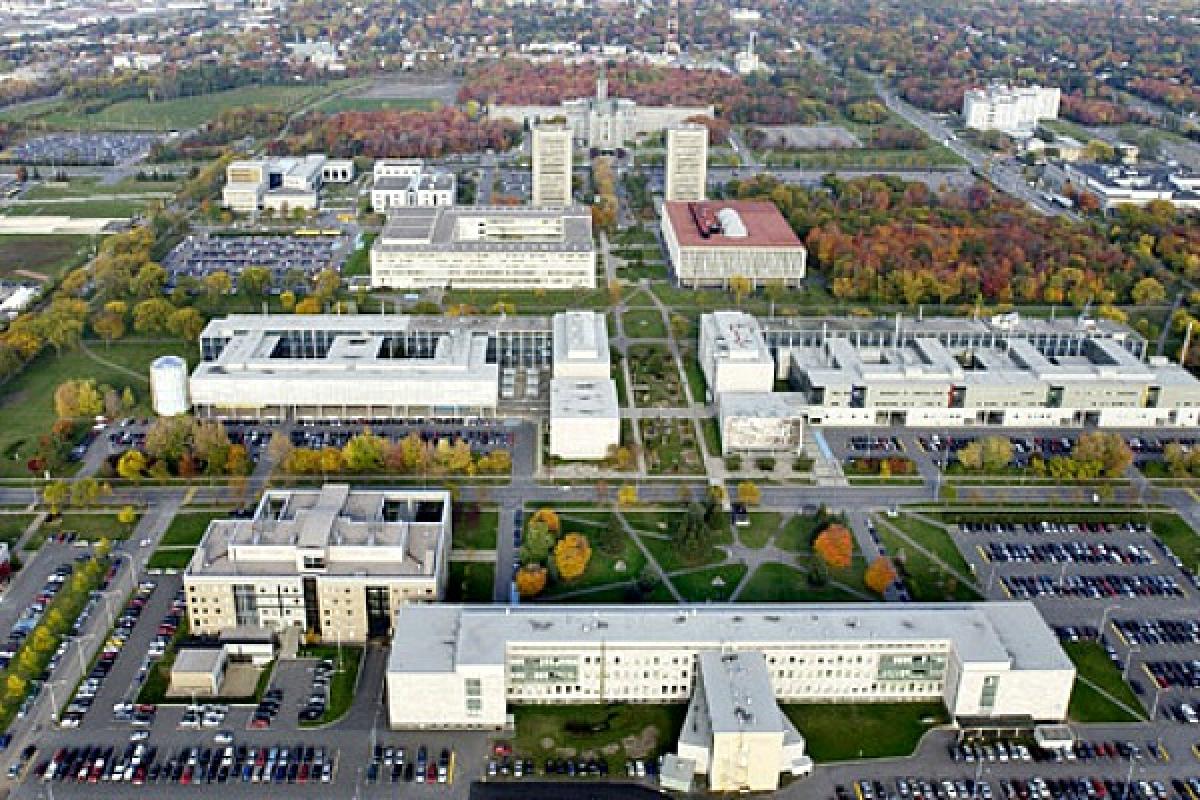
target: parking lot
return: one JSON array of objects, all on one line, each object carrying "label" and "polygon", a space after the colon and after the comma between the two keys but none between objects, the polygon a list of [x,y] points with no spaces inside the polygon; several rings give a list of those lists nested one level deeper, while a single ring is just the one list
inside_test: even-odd
[{"label": "parking lot", "polygon": [[267,268],[271,273],[270,287],[276,292],[286,289],[306,291],[316,275],[327,269],[339,270],[353,249],[349,236],[252,235],[220,236],[205,234],[190,234],[164,258],[163,266],[168,273],[167,290],[173,289],[184,277],[199,280],[215,272],[224,272],[231,277],[236,292],[241,272],[251,267]]},{"label": "parking lot", "polygon": [[10,162],[43,165],[113,165],[143,159],[151,148],[161,137],[156,134],[134,133],[53,133],[32,138],[10,149]]}]

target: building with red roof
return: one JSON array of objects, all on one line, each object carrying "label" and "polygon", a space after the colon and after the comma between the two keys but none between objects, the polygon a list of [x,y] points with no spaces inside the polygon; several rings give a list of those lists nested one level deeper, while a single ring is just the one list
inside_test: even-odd
[{"label": "building with red roof", "polygon": [[727,286],[731,277],[739,275],[749,278],[755,287],[772,281],[791,286],[798,286],[805,276],[807,250],[773,203],[765,201],[710,200],[701,202],[664,202],[661,226],[671,266],[680,285],[696,287],[705,286]]}]

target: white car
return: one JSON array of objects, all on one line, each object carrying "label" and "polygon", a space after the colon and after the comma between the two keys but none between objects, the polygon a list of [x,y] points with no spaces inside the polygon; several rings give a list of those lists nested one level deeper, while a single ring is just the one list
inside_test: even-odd
[{"label": "white car", "polygon": [[219,730],[214,736],[214,743],[220,745],[227,745],[233,743],[233,733],[228,730]]},{"label": "white car", "polygon": [[137,742],[144,742],[149,738],[150,732],[145,729],[137,729],[132,732],[129,738],[130,742],[136,743]]}]

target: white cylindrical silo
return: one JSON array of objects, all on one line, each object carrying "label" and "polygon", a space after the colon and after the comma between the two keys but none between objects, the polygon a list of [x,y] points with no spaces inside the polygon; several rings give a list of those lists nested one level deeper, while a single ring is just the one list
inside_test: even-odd
[{"label": "white cylindrical silo", "polygon": [[150,371],[150,384],[153,410],[160,416],[174,416],[187,413],[190,407],[187,388],[188,378],[186,361],[180,357],[172,355],[158,357],[152,364]]}]

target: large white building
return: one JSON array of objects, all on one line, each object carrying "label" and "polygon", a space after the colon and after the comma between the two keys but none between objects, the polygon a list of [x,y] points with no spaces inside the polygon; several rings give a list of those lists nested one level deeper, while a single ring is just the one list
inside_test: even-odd
[{"label": "large white building", "polygon": [[385,227],[370,251],[372,286],[376,288],[409,289],[439,287],[494,289],[590,289],[596,286],[596,259],[590,211],[586,207],[550,208],[499,206],[473,206],[467,207],[406,208],[392,209]]},{"label": "large white building", "polygon": [[671,202],[700,202],[706,199],[708,131],[706,126],[694,123],[668,128],[666,133],[665,189],[664,200]]},{"label": "large white building", "polygon": [[996,130],[1023,136],[1030,135],[1040,120],[1057,118],[1061,94],[1060,89],[1036,86],[1017,88],[1001,85],[993,85],[986,88],[969,90],[964,93],[962,116],[966,127],[978,130]]},{"label": "large white building", "polygon": [[563,124],[540,123],[533,126],[531,150],[532,170],[531,204],[536,207],[555,207],[564,208],[572,205],[572,177],[573,144],[571,130]]},{"label": "large white building", "polygon": [[671,267],[679,284],[685,286],[727,286],[733,276],[746,277],[755,287],[774,282],[787,286],[799,286],[805,275],[807,250],[773,203],[764,201],[715,200],[704,202],[664,202],[661,220],[661,229]]},{"label": "large white building", "polygon": [[428,167],[422,159],[380,159],[374,163],[371,196],[372,209],[377,212],[385,212],[393,208],[410,207],[425,207],[454,205],[456,200],[456,176],[452,171]]},{"label": "large white building", "polygon": [[603,75],[598,78],[595,97],[569,100],[557,105],[489,105],[488,117],[509,120],[530,129],[540,121],[564,118],[576,141],[592,149],[610,151],[620,148],[641,136],[659,132],[698,116],[714,117],[714,106],[675,107],[645,107],[630,99],[609,97],[607,80]]},{"label": "large white building", "polygon": [[[608,336],[604,314],[573,310],[548,317],[521,316],[456,318],[389,315],[238,315],[212,320],[200,335],[201,360],[186,383],[171,387],[171,392],[190,401],[198,417],[226,419],[319,420],[373,420],[426,417],[468,419],[504,416],[548,418],[552,456],[568,459],[602,459],[619,443],[620,423],[615,384],[610,375]],[[519,373],[525,389],[518,398],[515,388]]]},{"label": "large white building", "polygon": [[[525,704],[692,703],[689,715],[705,724],[681,734],[680,757],[692,759],[718,788],[773,789],[782,769],[803,760],[803,745],[779,716],[779,704],[938,701],[958,720],[1059,721],[1065,718],[1076,671],[1033,604],[1025,602],[888,606],[879,604],[788,605],[470,607],[451,605],[410,606],[399,610],[386,677],[388,719],[392,729],[504,729],[512,724],[511,707]],[[742,689],[763,695],[764,679],[772,691],[751,706],[724,695]],[[733,654],[748,674],[731,671],[721,657]],[[757,766],[750,770],[734,768],[740,759]],[[731,719],[740,706],[745,720]]]},{"label": "large white building", "polygon": [[[835,426],[905,425],[919,427],[993,426],[1044,427],[1194,427],[1200,423],[1200,382],[1184,369],[1160,357],[1146,357],[1146,340],[1127,327],[1104,320],[1065,318],[1050,320],[1001,315],[990,319],[926,318],[922,320],[776,319],[761,324],[746,315],[717,312],[701,319],[701,363],[710,392],[721,408],[723,392],[766,395],[775,381],[789,381],[788,402],[807,424]],[[736,399],[740,409],[753,401],[745,395]],[[761,354],[766,350],[772,356],[770,367]],[[759,385],[755,389],[753,373],[757,368]]]},{"label": "large white building", "polygon": [[1061,191],[1071,190],[1093,194],[1099,201],[1101,209],[1107,212],[1125,204],[1144,206],[1154,201],[1168,201],[1178,209],[1200,210],[1200,174],[1179,168],[1154,165],[1116,165],[1089,163],[1048,164],[1043,179]]},{"label": "large white building", "polygon": [[319,206],[319,193],[323,183],[348,182],[354,178],[354,161],[347,159],[331,159],[319,154],[311,154],[302,158],[287,157],[232,161],[226,168],[226,183],[222,193],[222,206],[241,213],[250,213],[265,209],[281,212],[297,209],[313,210]]},{"label": "large white building", "polygon": [[267,490],[251,517],[213,520],[182,576],[191,632],[211,636],[241,626],[263,627],[278,632],[291,628],[332,641],[352,642],[389,635],[395,615],[406,602],[440,600],[445,584],[451,539],[452,509],[449,493],[443,490],[409,489],[351,489],[347,484],[326,484],[319,489]]}]

